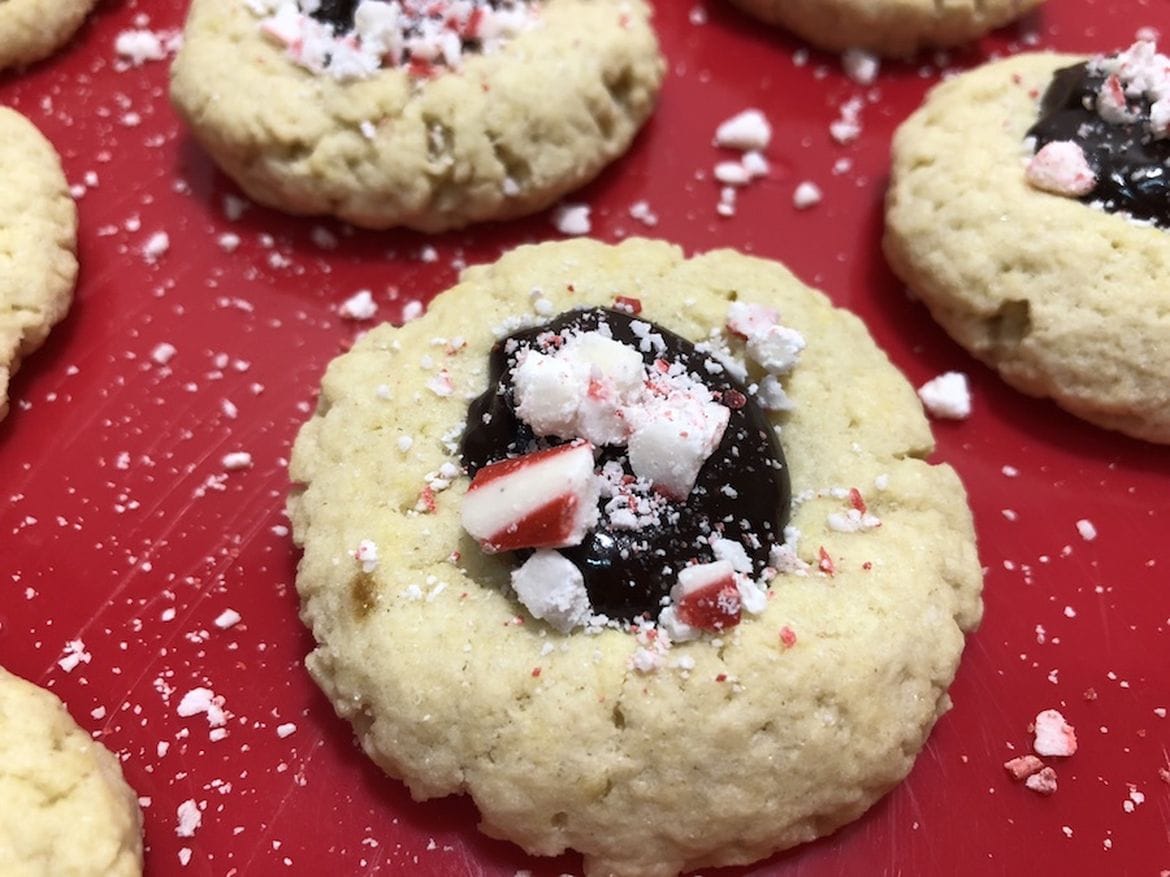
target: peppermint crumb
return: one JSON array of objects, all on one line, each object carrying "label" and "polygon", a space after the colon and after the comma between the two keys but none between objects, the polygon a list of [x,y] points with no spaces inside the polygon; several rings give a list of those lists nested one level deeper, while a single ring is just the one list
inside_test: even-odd
[{"label": "peppermint crumb", "polygon": [[405,453],[411,449],[413,445],[413,439],[411,436],[403,435],[397,439],[397,446],[400,452]]},{"label": "peppermint crumb", "polygon": [[586,235],[591,231],[590,206],[586,204],[561,204],[554,208],[551,218],[552,225],[562,234],[574,236]]},{"label": "peppermint crumb", "polygon": [[1076,522],[1076,527],[1080,535],[1084,541],[1089,542],[1093,541],[1097,536],[1097,530],[1094,524],[1087,519],[1081,519]]},{"label": "peppermint crumb", "polygon": [[152,360],[157,364],[162,365],[168,364],[178,351],[172,344],[165,342],[161,342],[154,347],[150,355]]},{"label": "peppermint crumb", "polygon": [[58,666],[66,673],[72,672],[80,663],[90,663],[92,657],[90,653],[86,651],[84,642],[79,638],[66,643],[64,650],[64,656],[57,661]]},{"label": "peppermint crumb", "polygon": [[142,251],[144,258],[148,263],[155,263],[169,250],[170,244],[169,235],[164,231],[160,231],[152,234],[147,240],[143,246]]},{"label": "peppermint crumb", "polygon": [[793,195],[793,204],[798,209],[807,209],[821,202],[823,198],[823,194],[820,188],[814,183],[810,181],[804,181],[797,185]]},{"label": "peppermint crumb", "polygon": [[408,302],[403,306],[402,313],[403,322],[409,322],[414,320],[423,314],[423,306],[421,302],[416,300]]},{"label": "peppermint crumb", "polygon": [[177,855],[180,863],[185,868],[190,862],[192,855],[192,849],[184,847],[179,850]]},{"label": "peppermint crumb", "polygon": [[296,723],[286,723],[279,725],[276,729],[276,733],[279,738],[284,739],[296,732],[297,728]]},{"label": "peppermint crumb", "polygon": [[874,82],[880,69],[880,59],[872,53],[859,48],[846,49],[842,56],[842,66],[847,76],[853,81],[863,85],[869,85]]},{"label": "peppermint crumb", "polygon": [[358,321],[370,320],[377,312],[377,305],[374,301],[370,290],[366,289],[357,292],[342,303],[339,309],[340,314],[343,318]]},{"label": "peppermint crumb", "polygon": [[161,60],[166,57],[166,50],[162,40],[154,33],[148,30],[127,30],[119,33],[115,39],[114,47],[117,55],[121,58],[128,61],[135,67],[140,66],[147,61]]},{"label": "peppermint crumb", "polygon": [[180,837],[193,837],[201,824],[202,815],[196,802],[192,799],[187,799],[180,804],[177,809],[177,818],[176,835]]},{"label": "peppermint crumb", "polygon": [[220,235],[217,240],[218,245],[224,252],[229,253],[235,252],[241,244],[241,238],[237,234],[229,232]]},{"label": "peppermint crumb", "polygon": [[222,459],[222,463],[225,468],[230,471],[235,471],[250,468],[253,464],[253,460],[250,452],[240,451],[236,451],[224,455]]},{"label": "peppermint crumb", "polygon": [[231,628],[241,621],[241,615],[236,611],[230,608],[223,611],[214,621],[214,625],[221,630],[225,630]]},{"label": "peppermint crumb", "polygon": [[765,149],[770,142],[772,132],[770,124],[762,112],[758,109],[750,108],[726,120],[718,126],[715,136],[716,145],[745,151]]},{"label": "peppermint crumb", "polygon": [[648,227],[656,226],[659,220],[657,214],[653,212],[648,202],[644,200],[640,200],[630,206],[628,212],[631,217]]},{"label": "peppermint crumb", "polygon": [[927,411],[936,418],[957,419],[965,419],[971,414],[971,397],[966,375],[959,372],[947,372],[918,387],[917,393]]},{"label": "peppermint crumb", "polygon": [[1015,466],[1006,465],[1001,468],[1002,474],[1006,477],[1013,478],[1019,476],[1019,471]]}]

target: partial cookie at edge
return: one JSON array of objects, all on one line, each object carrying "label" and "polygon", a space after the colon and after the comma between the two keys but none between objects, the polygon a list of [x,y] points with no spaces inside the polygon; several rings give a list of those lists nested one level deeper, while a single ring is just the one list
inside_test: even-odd
[{"label": "partial cookie at edge", "polygon": [[0,4],[0,70],[29,64],[47,57],[69,41],[95,4],[97,0],[3,0]]},{"label": "partial cookie at edge", "polygon": [[1049,397],[1070,412],[1096,424],[1151,441],[1170,443],[1170,292],[1163,279],[1170,275],[1170,233],[1028,186],[1024,173],[1028,155],[1023,139],[1037,117],[1037,103],[1055,70],[1082,61],[1082,57],[1031,53],[987,65],[937,87],[895,135],[884,248],[892,268],[927,305],[938,322],[971,353],[996,368],[1008,383],[1031,395]]},{"label": "partial cookie at edge", "polygon": [[76,725],[56,696],[0,668],[0,871],[7,877],[135,877],[142,873],[141,815],[134,791],[127,786],[116,758]]},{"label": "partial cookie at edge", "polygon": [[28,120],[15,111],[0,107],[0,243],[0,367],[0,419],[8,410],[8,382],[24,357],[42,344],[53,325],[63,318],[71,302],[77,271],[76,248],[77,214],[55,149]]},{"label": "partial cookie at edge", "polygon": [[[241,0],[194,0],[187,19],[184,45],[172,69],[172,99],[199,141],[229,176],[257,201],[296,214],[330,214],[368,228],[402,226],[433,232],[486,220],[511,218],[536,212],[592,179],[602,168],[622,154],[653,109],[664,69],[645,3],[637,0],[549,0],[541,5],[541,23],[490,55],[465,55],[460,71],[443,73],[417,86],[404,68],[383,69],[370,78],[343,82],[299,68],[261,34],[258,20]],[[549,83],[556,83],[556,100],[549,100]]]},{"label": "partial cookie at edge", "polygon": [[1021,16],[1044,0],[965,0],[941,4],[935,0],[731,0],[734,4],[763,21],[785,27],[819,48],[837,52],[852,48],[866,49],[885,56],[908,56],[924,47],[948,47],[968,42]]},{"label": "partial cookie at edge", "polygon": [[[722,250],[689,260],[666,244],[634,240],[613,248],[584,241],[517,249],[493,265],[468,270],[458,287],[436,298],[425,317],[399,329],[378,326],[327,369],[317,414],[302,428],[293,453],[290,514],[304,554],[297,577],[303,616],[318,642],[308,668],[376,762],[423,798],[468,791],[481,809],[484,830],[543,856],[580,848],[590,874],[666,875],[694,867],[751,861],[833,830],[859,814],[904,777],[933,723],[949,704],[946,694],[967,631],[979,621],[980,574],[966,498],[951,468],[923,463],[932,439],[912,389],[872,343],[861,324],[774,264]],[[540,288],[553,309],[612,303],[615,294],[639,298],[645,317],[696,341],[724,322],[729,300],[766,302],[810,342],[786,386],[797,411],[779,418],[795,494],[808,489],[857,486],[883,524],[869,533],[837,533],[825,521],[842,503],[827,495],[801,504],[792,522],[804,532],[799,554],[814,567],[812,576],[780,576],[763,616],[743,622],[718,650],[707,640],[675,646],[655,674],[630,669],[636,639],[621,631],[562,636],[531,620],[505,591],[507,563],[484,555],[460,532],[459,505],[466,478],[434,496],[434,513],[415,512],[426,477],[450,458],[442,442],[456,439],[469,397],[483,391],[493,328],[532,312],[529,292]],[[352,554],[364,538],[378,545],[378,559],[367,574]],[[439,396],[426,386],[442,367],[456,392]],[[837,561],[833,578],[815,573],[821,547]],[[458,353],[443,356],[435,338],[466,340]],[[686,673],[668,662],[684,658],[695,663]],[[795,633],[795,646],[785,647],[784,627]]]}]

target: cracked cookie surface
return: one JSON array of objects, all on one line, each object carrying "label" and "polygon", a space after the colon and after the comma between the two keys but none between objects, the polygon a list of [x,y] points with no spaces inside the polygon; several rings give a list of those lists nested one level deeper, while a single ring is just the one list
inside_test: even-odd
[{"label": "cracked cookie surface", "polygon": [[[748,862],[830,832],[859,815],[904,777],[935,721],[944,711],[965,635],[981,617],[981,577],[965,493],[950,467],[925,463],[933,439],[912,389],[872,342],[860,321],[803,285],[778,264],[722,250],[690,259],[668,244],[633,239],[615,247],[580,240],[517,249],[494,264],[468,269],[457,286],[435,298],[424,317],[399,328],[379,325],[328,367],[316,412],[297,437],[291,463],[293,538],[305,549],[297,577],[304,621],[317,639],[308,668],[373,760],[422,799],[467,791],[481,810],[481,829],[543,856],[579,849],[589,874],[670,875],[689,868]],[[722,636],[673,645],[653,673],[634,669],[638,637],[618,629],[562,634],[528,616],[507,590],[509,559],[484,555],[459,524],[467,478],[449,470],[470,400],[486,388],[489,350],[499,335],[573,307],[613,304],[616,295],[639,299],[642,317],[695,341],[723,326],[731,300],[766,304],[809,341],[800,363],[784,383],[796,410],[771,415],[789,461],[793,495],[803,495],[791,522],[804,533],[796,550],[809,569],[775,577],[766,609]],[[857,487],[882,525],[867,532],[843,532],[828,524],[849,487]]]},{"label": "cracked cookie surface", "polygon": [[63,318],[71,302],[77,272],[76,247],[77,214],[55,149],[26,118],[10,109],[0,107],[0,419],[8,412],[8,382],[24,357],[42,344],[53,325]]},{"label": "cracked cookie surface", "polygon": [[86,16],[95,4],[97,0],[0,0],[0,70],[32,63],[47,57],[67,42],[81,25]]},{"label": "cracked cookie surface", "polygon": [[76,724],[56,696],[0,668],[0,872],[7,877],[129,877],[142,873],[141,816],[135,794],[125,782],[117,759]]},{"label": "cracked cookie surface", "polygon": [[1025,167],[1031,154],[1023,141],[1037,118],[1038,102],[1056,70],[1085,60],[1077,55],[1029,54],[984,66],[937,87],[895,135],[884,247],[889,263],[952,337],[977,357],[995,368],[1009,384],[1031,395],[1049,397],[1066,410],[1093,423],[1153,442],[1170,443],[1170,291],[1170,231],[1138,224],[1070,198],[1039,191],[1025,181]]},{"label": "cracked cookie surface", "polygon": [[907,56],[924,47],[945,47],[968,42],[1019,17],[1040,4],[1043,0],[893,0],[731,0],[734,4],[763,21],[783,26],[819,48],[835,51],[858,48],[889,56]]},{"label": "cracked cookie surface", "polygon": [[184,29],[184,45],[172,69],[171,97],[201,143],[221,167],[255,200],[294,214],[330,214],[371,229],[404,226],[430,232],[535,213],[592,179],[603,167],[622,154],[653,109],[664,68],[643,0],[545,0],[538,23],[492,54],[466,54],[459,69],[419,80],[406,67],[384,68],[369,77],[342,81],[300,68],[262,34],[256,17],[241,0],[194,0]]}]

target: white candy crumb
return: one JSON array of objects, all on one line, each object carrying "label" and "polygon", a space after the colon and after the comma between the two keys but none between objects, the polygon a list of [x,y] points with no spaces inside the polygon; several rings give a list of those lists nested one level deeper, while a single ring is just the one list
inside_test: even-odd
[{"label": "white candy crumb", "polygon": [[64,656],[57,661],[58,666],[66,673],[72,672],[80,663],[90,663],[92,656],[85,649],[85,645],[82,640],[78,639],[67,642],[64,649]]},{"label": "white candy crumb", "polygon": [[1065,757],[1075,754],[1078,747],[1074,728],[1069,725],[1061,713],[1054,709],[1047,709],[1037,715],[1035,721],[1035,740],[1032,748],[1039,755]]},{"label": "white candy crumb", "polygon": [[1094,524],[1089,519],[1081,519],[1076,522],[1076,527],[1080,535],[1084,541],[1089,542],[1095,540],[1097,536],[1097,530]]},{"label": "white candy crumb", "polygon": [[421,301],[416,300],[408,302],[403,306],[402,313],[403,322],[409,322],[414,320],[421,316],[423,312],[423,306]]},{"label": "white candy crumb", "polygon": [[163,60],[166,56],[166,48],[158,35],[148,30],[127,30],[119,33],[115,39],[115,51],[118,56],[129,61],[135,66],[140,66],[147,61]]},{"label": "white candy crumb", "polygon": [[518,598],[535,618],[542,619],[561,632],[567,632],[586,622],[592,611],[581,572],[573,563],[556,551],[541,549],[534,552],[522,566],[511,573],[512,586]]},{"label": "white candy crumb", "polygon": [[1026,167],[1025,175],[1029,184],[1038,189],[1060,195],[1076,197],[1088,194],[1096,185],[1097,179],[1081,147],[1072,141],[1054,141],[1048,143],[1035,153]]},{"label": "white candy crumb", "polygon": [[224,252],[229,253],[235,252],[241,244],[241,238],[237,234],[229,232],[220,235],[217,240],[218,245]]},{"label": "white candy crumb", "polygon": [[236,611],[230,608],[223,611],[214,621],[214,625],[221,630],[229,629],[241,621],[241,615]]},{"label": "white candy crumb", "polygon": [[364,539],[360,541],[354,556],[361,565],[364,573],[371,574],[377,569],[379,561],[378,548],[376,543],[368,539]]},{"label": "white candy crumb", "polygon": [[296,732],[297,728],[296,723],[286,723],[279,725],[276,729],[276,733],[279,738],[284,739]]},{"label": "white candy crumb", "polygon": [[180,804],[177,809],[177,818],[176,835],[180,837],[193,837],[201,824],[202,815],[194,799],[187,799]]},{"label": "white candy crumb", "polygon": [[374,301],[370,290],[360,290],[342,303],[339,309],[340,314],[343,318],[358,321],[368,320],[374,317],[377,312],[377,305]]},{"label": "white candy crumb", "polygon": [[210,689],[203,687],[198,687],[190,690],[184,694],[176,710],[180,717],[191,717],[201,713],[205,714],[208,722],[213,727],[220,727],[226,723],[226,716],[222,707],[223,699],[219,697]]},{"label": "white candy crumb", "polygon": [[810,181],[802,181],[796,188],[793,195],[793,204],[798,209],[806,209],[820,203],[823,197],[821,189],[814,183]]},{"label": "white candy crumb", "polygon": [[934,417],[952,419],[965,419],[971,414],[971,397],[966,375],[959,372],[947,372],[935,378],[918,388],[917,393],[927,411]]},{"label": "white candy crumb", "polygon": [[175,355],[177,350],[172,344],[165,342],[161,342],[155,346],[150,355],[152,360],[157,364],[162,365],[168,364]]},{"label": "white candy crumb", "polygon": [[880,59],[873,53],[857,48],[846,49],[842,56],[842,66],[847,76],[852,80],[863,85],[869,85],[874,82],[880,69]]},{"label": "white candy crumb", "polygon": [[253,464],[253,460],[250,452],[240,451],[236,451],[224,455],[221,462],[225,469],[231,471],[235,471],[250,468]]},{"label": "white candy crumb", "polygon": [[145,260],[149,263],[154,263],[169,250],[170,244],[169,236],[166,232],[160,231],[151,235],[143,246],[142,251]]},{"label": "white candy crumb", "polygon": [[765,149],[769,145],[772,132],[769,122],[759,109],[747,109],[721,123],[717,128],[715,139],[716,145],[745,151]]},{"label": "white candy crumb", "polygon": [[561,204],[554,208],[551,218],[551,222],[560,233],[573,236],[587,235],[591,231],[590,206],[586,204]]}]

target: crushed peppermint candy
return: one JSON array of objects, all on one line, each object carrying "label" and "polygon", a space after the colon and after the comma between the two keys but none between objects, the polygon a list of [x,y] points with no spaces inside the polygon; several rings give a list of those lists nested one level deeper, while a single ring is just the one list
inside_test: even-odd
[{"label": "crushed peppermint candy", "polygon": [[361,566],[363,572],[367,574],[371,574],[377,569],[379,562],[379,556],[377,544],[373,541],[369,539],[362,539],[353,555]]},{"label": "crushed peppermint candy", "polygon": [[376,315],[378,309],[370,290],[364,289],[357,292],[341,303],[339,313],[343,318],[356,321],[363,321],[371,319]]},{"label": "crushed peppermint candy", "polygon": [[721,123],[715,132],[715,143],[719,146],[745,151],[761,151],[769,145],[773,129],[764,114],[758,109],[751,108],[743,111]]},{"label": "crushed peppermint candy", "polygon": [[1047,756],[1067,757],[1076,753],[1077,741],[1074,728],[1068,724],[1063,715],[1055,709],[1047,709],[1038,714],[1035,719],[1035,737],[1033,748],[1038,755]]},{"label": "crushed peppermint candy", "polygon": [[204,687],[195,687],[184,694],[176,710],[178,716],[186,718],[201,714],[205,715],[209,725],[214,728],[221,727],[226,724],[227,718],[224,708],[224,698],[214,693],[211,689]]},{"label": "crushed peppermint candy", "polygon": [[1054,194],[1077,197],[1088,194],[1096,186],[1097,178],[1081,147],[1072,141],[1053,141],[1046,144],[1033,155],[1028,164],[1025,173],[1027,181],[1034,187]]},{"label": "crushed peppermint candy", "polygon": [[562,204],[555,207],[551,216],[551,223],[562,234],[572,236],[580,236],[589,234],[591,230],[590,206],[586,204]]},{"label": "crushed peppermint candy", "polygon": [[937,418],[954,419],[965,419],[970,416],[972,408],[971,397],[967,377],[963,372],[946,372],[929,381],[918,388],[917,393],[928,413]]},{"label": "crushed peppermint candy", "polygon": [[325,6],[318,0],[242,0],[260,19],[259,26],[263,36],[284,49],[288,59],[312,72],[329,75],[342,81],[371,77],[384,68],[403,68],[414,78],[426,78],[446,70],[459,70],[466,52],[494,53],[516,36],[539,22],[539,4],[525,0],[361,0],[350,15],[337,14],[338,4]]},{"label": "crushed peppermint candy", "polygon": [[554,550],[542,549],[534,552],[519,568],[511,572],[512,587],[518,598],[534,618],[544,620],[557,630],[567,633],[574,628],[586,624],[592,614],[588,593],[585,589],[582,573],[575,564]]}]

